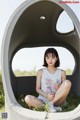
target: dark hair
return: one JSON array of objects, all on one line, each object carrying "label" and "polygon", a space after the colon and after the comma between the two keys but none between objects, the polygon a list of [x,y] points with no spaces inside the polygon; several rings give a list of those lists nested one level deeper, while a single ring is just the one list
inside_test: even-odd
[{"label": "dark hair", "polygon": [[45,57],[49,54],[47,53],[52,53],[53,54],[58,58],[55,64],[55,67],[59,67],[60,63],[58,52],[57,53],[56,49],[53,48],[49,48],[45,51],[44,56],[44,62],[43,66],[47,67],[48,65],[45,59]]}]

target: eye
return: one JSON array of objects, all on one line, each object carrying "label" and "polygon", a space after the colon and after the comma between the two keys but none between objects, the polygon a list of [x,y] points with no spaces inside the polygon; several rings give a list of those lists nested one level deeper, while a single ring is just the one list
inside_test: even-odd
[{"label": "eye", "polygon": [[49,59],[48,55],[46,58]]}]

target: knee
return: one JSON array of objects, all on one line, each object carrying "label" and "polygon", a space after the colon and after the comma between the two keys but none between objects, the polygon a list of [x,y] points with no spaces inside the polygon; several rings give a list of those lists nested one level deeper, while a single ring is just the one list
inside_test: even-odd
[{"label": "knee", "polygon": [[71,88],[71,84],[72,85],[70,80],[65,80],[64,83],[65,86]]},{"label": "knee", "polygon": [[30,100],[30,95],[28,95],[25,97],[25,101],[27,104],[30,103],[31,99]]}]

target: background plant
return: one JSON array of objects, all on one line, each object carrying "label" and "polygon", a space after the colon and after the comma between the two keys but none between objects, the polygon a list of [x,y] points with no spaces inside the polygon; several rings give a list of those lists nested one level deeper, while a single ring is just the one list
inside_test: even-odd
[{"label": "background plant", "polygon": [[2,80],[2,75],[0,70],[0,109],[3,105],[4,107],[4,93]]}]

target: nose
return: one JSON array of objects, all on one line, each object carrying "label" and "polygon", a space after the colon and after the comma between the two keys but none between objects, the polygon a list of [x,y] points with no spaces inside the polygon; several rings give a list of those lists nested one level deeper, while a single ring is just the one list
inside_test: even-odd
[{"label": "nose", "polygon": [[52,62],[52,57],[50,57],[50,62]]}]

